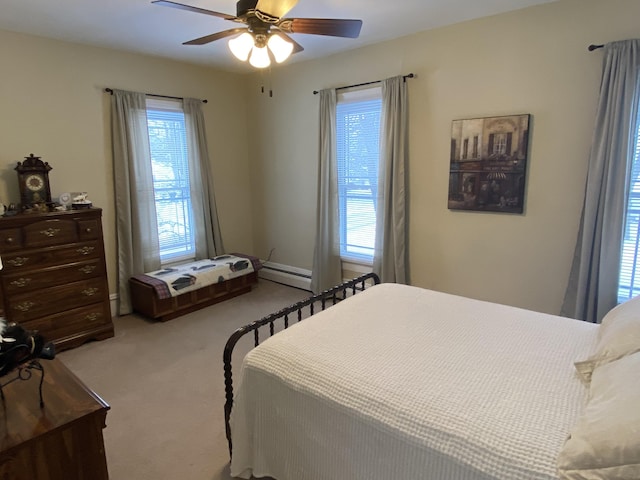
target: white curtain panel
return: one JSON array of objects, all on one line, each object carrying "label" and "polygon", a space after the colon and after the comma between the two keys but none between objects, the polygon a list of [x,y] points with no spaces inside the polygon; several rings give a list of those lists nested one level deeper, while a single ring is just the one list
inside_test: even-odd
[{"label": "white curtain panel", "polygon": [[382,81],[382,103],[380,144],[380,156],[378,188],[379,195],[376,212],[376,230],[373,269],[383,283],[407,283],[406,216],[407,212],[406,207],[407,190],[405,170],[408,158],[408,129],[407,86],[403,76],[397,76]]},{"label": "white curtain panel", "polygon": [[212,258],[224,252],[222,237],[219,224],[209,157],[204,118],[202,110],[202,99],[185,98],[183,102],[188,144],[191,193],[191,198],[196,235],[195,239],[196,259]]},{"label": "white curtain panel", "polygon": [[318,181],[316,231],[316,240],[314,252],[311,288],[314,293],[318,293],[342,282],[341,264],[339,246],[339,227],[336,140],[336,112],[337,98],[335,89],[326,89],[319,92],[320,98],[319,113],[320,117],[319,122],[320,127],[319,144]]},{"label": "white curtain panel", "polygon": [[640,40],[635,39],[609,43],[605,46],[601,85],[593,139],[590,155],[587,182],[580,227],[569,281],[561,313],[566,316],[599,323],[605,314],[616,305],[622,241],[629,184],[634,149],[633,140],[638,129],[638,102],[640,95]]},{"label": "white curtain panel", "polygon": [[159,241],[157,231],[156,213],[146,112],[145,95],[141,93],[113,90],[111,101],[112,110],[111,115],[112,142],[115,188],[118,250],[118,291],[119,299],[118,314],[123,315],[132,312],[128,280],[131,276],[160,268]]}]

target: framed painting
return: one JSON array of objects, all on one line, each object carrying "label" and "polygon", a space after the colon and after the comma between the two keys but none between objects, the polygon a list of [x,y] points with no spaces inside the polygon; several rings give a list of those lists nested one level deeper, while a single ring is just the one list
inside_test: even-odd
[{"label": "framed painting", "polygon": [[530,114],[517,115],[457,120],[452,121],[448,208],[454,210],[486,211],[490,212],[523,213],[524,203]]}]

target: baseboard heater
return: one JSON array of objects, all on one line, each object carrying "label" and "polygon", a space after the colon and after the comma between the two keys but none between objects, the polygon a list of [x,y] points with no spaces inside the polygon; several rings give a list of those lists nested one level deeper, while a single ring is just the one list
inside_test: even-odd
[{"label": "baseboard heater", "polygon": [[311,271],[287,265],[267,261],[263,263],[263,268],[258,271],[259,278],[262,278],[286,285],[305,290],[311,291]]}]

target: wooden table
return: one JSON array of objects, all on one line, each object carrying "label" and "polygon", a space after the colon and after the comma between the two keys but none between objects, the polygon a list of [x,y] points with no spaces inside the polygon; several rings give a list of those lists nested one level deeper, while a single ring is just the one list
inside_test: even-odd
[{"label": "wooden table", "polygon": [[[24,381],[18,380],[3,387],[5,401],[0,400],[0,480],[107,480],[108,476],[102,430],[106,426],[105,421],[109,405],[80,381],[59,359],[40,361],[45,371],[43,389],[44,408],[40,408],[38,388],[40,379],[40,372],[34,370],[31,379]],[[0,379],[3,384],[12,377],[10,374]]]}]

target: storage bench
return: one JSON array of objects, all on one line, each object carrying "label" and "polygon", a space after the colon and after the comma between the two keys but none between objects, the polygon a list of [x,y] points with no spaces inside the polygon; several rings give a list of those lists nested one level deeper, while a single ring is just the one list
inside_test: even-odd
[{"label": "storage bench", "polygon": [[[198,271],[206,270],[207,265],[202,265],[202,261],[192,262],[178,266],[183,271],[193,268],[194,275],[184,275],[180,278],[194,276],[193,285],[179,286],[184,292],[172,291],[171,285],[158,278],[165,272],[171,273],[172,269],[167,269],[131,277],[129,281],[132,305],[134,311],[150,318],[162,321],[166,321],[248,292],[258,280],[258,270],[262,267],[258,258],[247,255],[237,254],[217,256],[209,261],[217,264],[229,262],[232,269],[234,264],[240,263],[241,270],[235,271],[232,278],[223,279],[221,275],[215,274],[216,279],[210,284],[211,278],[205,278],[201,286],[195,279]],[[245,268],[247,264],[251,264],[251,268]],[[247,260],[238,261],[237,257]]]}]

